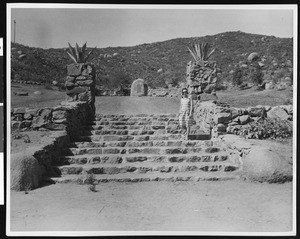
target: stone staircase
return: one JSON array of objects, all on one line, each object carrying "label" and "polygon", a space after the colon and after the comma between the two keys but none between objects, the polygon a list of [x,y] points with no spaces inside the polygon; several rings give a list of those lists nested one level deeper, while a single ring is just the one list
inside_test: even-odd
[{"label": "stone staircase", "polygon": [[51,178],[56,182],[60,183],[73,182],[83,182],[87,175],[93,174],[97,183],[112,181],[125,182],[158,181],[175,181],[224,180],[237,178],[240,165],[238,161],[229,155],[226,151],[226,147],[217,139],[210,139],[210,135],[204,134],[199,136],[204,140],[186,140],[181,129],[179,127],[176,115],[96,115],[95,120],[84,126],[79,130],[78,135],[69,147],[64,150],[64,154],[61,158],[62,165],[55,165],[62,176]]}]

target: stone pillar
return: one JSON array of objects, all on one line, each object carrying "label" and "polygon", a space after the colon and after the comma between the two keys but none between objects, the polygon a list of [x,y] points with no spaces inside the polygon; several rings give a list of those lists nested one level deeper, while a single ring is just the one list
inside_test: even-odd
[{"label": "stone pillar", "polygon": [[187,84],[189,89],[189,93],[192,93],[194,90],[196,94],[206,93],[210,93],[214,91],[215,91],[216,87],[217,79],[217,73],[216,62],[214,61],[198,61],[196,62],[189,62],[187,65]]},{"label": "stone pillar", "polygon": [[66,88],[66,92],[69,98],[68,101],[81,101],[88,102],[92,109],[95,114],[95,68],[92,64],[88,63],[74,63],[67,66],[67,75],[65,83]]}]

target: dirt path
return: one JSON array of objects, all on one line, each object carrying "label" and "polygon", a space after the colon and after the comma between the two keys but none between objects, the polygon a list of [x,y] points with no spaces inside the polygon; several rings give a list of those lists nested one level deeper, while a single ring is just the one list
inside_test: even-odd
[{"label": "dirt path", "polygon": [[166,97],[163,98],[159,97],[125,97],[119,96],[121,97],[115,96],[117,97],[97,97],[95,103],[96,109],[96,113],[101,114],[176,114],[179,112],[180,104],[180,98],[176,98]]},{"label": "dirt path", "polygon": [[109,183],[96,186],[98,192],[89,191],[87,185],[65,184],[48,186],[32,191],[27,194],[23,192],[12,192],[11,197],[12,206],[11,215],[11,231],[58,231],[62,230],[79,231],[169,231],[199,231],[230,232],[285,232],[291,230],[292,220],[292,183],[280,184],[259,184],[240,181],[224,181],[222,182],[178,182],[174,183],[168,182],[120,183]]}]

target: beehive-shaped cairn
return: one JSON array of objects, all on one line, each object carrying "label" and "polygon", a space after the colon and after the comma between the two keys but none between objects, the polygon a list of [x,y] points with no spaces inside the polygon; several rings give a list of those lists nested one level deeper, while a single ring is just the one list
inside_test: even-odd
[{"label": "beehive-shaped cairn", "polygon": [[189,89],[189,94],[193,91],[199,94],[204,92],[205,93],[210,93],[216,90],[217,76],[217,71],[216,62],[208,60],[211,55],[215,49],[211,50],[208,43],[202,43],[202,45],[196,43],[193,51],[188,48],[190,52],[194,59],[194,61],[190,61],[187,65],[187,70],[186,75],[187,85]]}]

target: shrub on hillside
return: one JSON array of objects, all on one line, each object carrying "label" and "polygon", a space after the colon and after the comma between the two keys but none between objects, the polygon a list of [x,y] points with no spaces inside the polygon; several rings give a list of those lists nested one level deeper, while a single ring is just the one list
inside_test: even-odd
[{"label": "shrub on hillside", "polygon": [[261,85],[263,81],[263,76],[264,76],[260,68],[258,67],[256,67],[249,70],[250,71],[248,77],[249,81],[254,83],[256,85]]},{"label": "shrub on hillside", "polygon": [[123,88],[127,88],[131,86],[132,81],[131,77],[127,73],[122,70],[118,69],[120,70],[116,70],[109,73],[111,74],[101,76],[99,81],[100,85],[102,85],[110,89]]},{"label": "shrub on hillside", "polygon": [[291,137],[293,132],[293,129],[290,121],[277,119],[278,118],[263,118],[265,119],[260,119],[256,121],[250,122],[246,129],[245,128],[241,129],[240,135],[242,135],[248,138],[263,139],[269,139],[267,138],[274,139],[282,139]]},{"label": "shrub on hillside", "polygon": [[238,67],[237,66],[234,70],[232,78],[233,84],[234,86],[238,86],[242,84],[243,80],[243,76],[244,74],[242,69]]}]

